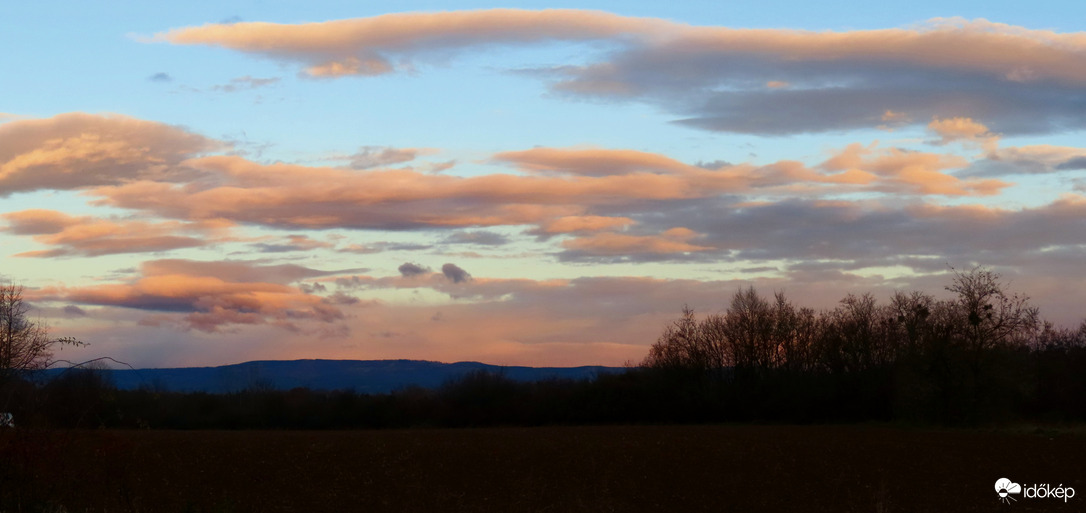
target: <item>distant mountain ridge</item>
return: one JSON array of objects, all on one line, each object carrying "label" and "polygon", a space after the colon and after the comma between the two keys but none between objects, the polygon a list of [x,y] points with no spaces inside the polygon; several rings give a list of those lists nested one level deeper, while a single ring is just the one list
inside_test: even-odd
[{"label": "distant mountain ridge", "polygon": [[[238,364],[209,367],[139,369],[113,369],[104,371],[119,389],[136,389],[142,387],[181,392],[229,393],[252,388],[267,388],[285,390],[296,388],[308,388],[312,390],[352,390],[358,393],[385,393],[414,386],[434,388],[474,371],[487,371],[501,374],[513,380],[529,382],[551,379],[593,379],[601,374],[624,372],[626,368],[600,366],[552,367],[499,366],[475,362],[446,363],[414,360],[307,360],[285,361],[252,361]],[[50,369],[43,372],[46,380],[56,376],[67,369]]]}]

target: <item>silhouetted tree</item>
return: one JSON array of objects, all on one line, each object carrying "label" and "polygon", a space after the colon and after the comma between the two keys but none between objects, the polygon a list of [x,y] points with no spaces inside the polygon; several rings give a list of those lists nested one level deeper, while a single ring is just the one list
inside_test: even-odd
[{"label": "silhouetted tree", "polygon": [[978,266],[966,272],[955,271],[953,283],[945,288],[957,295],[958,314],[966,322],[960,322],[962,341],[976,358],[986,350],[1014,342],[1024,344],[1040,325],[1038,309],[1029,305],[1028,296],[1006,292],[1006,283],[1000,282],[1000,275],[988,269]]},{"label": "silhouetted tree", "polygon": [[817,332],[817,321],[814,311],[808,308],[797,309],[785,297],[783,292],[776,292],[773,308],[774,321],[773,328],[773,338],[775,346],[775,366],[791,372],[808,370],[811,362],[811,351],[812,343]]},{"label": "silhouetted tree", "polygon": [[937,307],[937,302],[933,296],[919,291],[908,293],[899,291],[894,293],[888,306],[886,314],[891,318],[891,331],[889,335],[893,338],[899,354],[920,352],[923,346],[928,343],[933,336],[932,329],[933,313]]},{"label": "silhouetted tree", "polygon": [[726,357],[725,338],[722,321],[719,316],[711,316],[700,322],[696,319],[694,310],[684,305],[682,317],[666,327],[664,332],[650,349],[649,354],[643,364],[648,367],[670,369],[682,369],[704,371],[722,368],[730,363]]},{"label": "silhouetted tree", "polygon": [[28,319],[27,314],[30,308],[23,298],[23,287],[8,283],[0,287],[0,384],[21,372],[45,368],[52,363],[52,348],[58,344],[81,345],[82,343],[73,338],[51,338],[44,323]]},{"label": "silhouetted tree", "polygon": [[773,366],[776,347],[773,338],[773,329],[774,325],[773,312],[768,301],[759,295],[752,286],[735,292],[725,317],[725,330],[727,337],[730,359],[735,368],[736,377],[743,378],[756,374]]}]

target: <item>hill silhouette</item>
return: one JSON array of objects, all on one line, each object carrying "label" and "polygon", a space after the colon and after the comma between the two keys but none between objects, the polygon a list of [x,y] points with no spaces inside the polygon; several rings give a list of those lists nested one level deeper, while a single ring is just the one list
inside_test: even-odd
[{"label": "hill silhouette", "polygon": [[[591,366],[563,367],[500,366],[474,362],[447,363],[416,360],[340,360],[303,359],[287,361],[267,360],[212,367],[131,369],[109,369],[100,371],[117,389],[130,390],[146,387],[177,392],[227,393],[256,388],[279,390],[306,388],[313,390],[350,390],[358,393],[381,394],[410,387],[435,388],[475,372],[484,372],[502,376],[514,381],[529,382],[556,379],[580,380],[594,378],[603,373],[618,373],[627,370],[620,367]],[[67,369],[55,368],[43,372],[43,379],[50,380]]]}]

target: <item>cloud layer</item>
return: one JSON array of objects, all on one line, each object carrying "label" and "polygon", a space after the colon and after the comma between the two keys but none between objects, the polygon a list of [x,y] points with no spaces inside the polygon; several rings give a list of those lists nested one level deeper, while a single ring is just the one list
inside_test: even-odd
[{"label": "cloud layer", "polygon": [[[347,168],[261,163],[235,156],[201,154],[224,144],[173,127],[129,118],[75,114],[44,120],[18,120],[0,127],[21,137],[8,149],[10,176],[32,177],[35,188],[83,190],[95,203],[165,220],[73,216],[58,211],[34,209],[3,214],[9,233],[31,237],[48,248],[18,254],[26,257],[91,256],[209,246],[229,240],[227,229],[248,226],[291,229],[442,230],[476,227],[513,226],[553,246],[560,261],[634,261],[786,258],[801,253],[836,258],[882,252],[899,256],[945,253],[969,240],[976,251],[1027,250],[1022,241],[1043,239],[1053,246],[1080,236],[1075,224],[1063,222],[1062,212],[1079,210],[1082,197],[1071,195],[1042,208],[1003,210],[972,206],[944,207],[931,199],[998,196],[1013,183],[993,176],[1021,172],[1062,172],[1086,155],[1085,149],[1051,146],[1000,147],[1000,137],[972,118],[932,118],[927,127],[936,148],[982,151],[974,157],[857,143],[836,150],[816,165],[784,160],[765,165],[719,163],[692,165],[654,152],[588,147],[544,147],[495,153],[488,161],[509,168],[507,173],[460,176],[381,166],[415,158],[419,150],[364,149],[372,164]],[[366,254],[385,249],[386,244],[344,245],[295,233],[277,242],[257,241],[250,247],[264,253],[326,249]],[[489,231],[455,230],[440,240],[443,245],[468,244],[477,247],[502,247],[513,241],[506,235]],[[81,150],[75,154],[51,151],[71,138],[72,123],[80,129]],[[832,239],[841,234],[869,234],[864,248]],[[893,199],[888,203],[829,197],[863,193]]]},{"label": "cloud layer", "polygon": [[491,9],[440,13],[410,13],[302,24],[242,23],[179,28],[158,34],[152,39],[180,45],[210,45],[302,64],[310,76],[376,75],[416,69],[416,62],[436,54],[449,55],[483,47],[511,47],[555,41],[602,41],[611,43],[615,50],[584,66],[557,64],[551,69],[537,71],[561,94],[656,104],[681,117],[678,122],[700,129],[769,135],[925,123],[934,116],[982,119],[1002,133],[1027,133],[1086,127],[1086,35],[1037,30],[982,20],[934,19],[918,27],[837,32],[692,26],[659,19],[630,17],[595,11],[563,9],[543,10]]}]

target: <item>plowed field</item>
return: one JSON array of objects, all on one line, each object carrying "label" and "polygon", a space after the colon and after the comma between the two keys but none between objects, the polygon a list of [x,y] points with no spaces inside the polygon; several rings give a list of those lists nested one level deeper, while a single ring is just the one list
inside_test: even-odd
[{"label": "plowed field", "polygon": [[[970,511],[1086,511],[1086,436],[1068,433],[909,429],[869,426],[622,426],[324,432],[274,431],[95,431],[2,433],[0,439],[6,469],[0,471],[3,486],[18,486],[25,500],[44,497],[68,511],[211,511],[262,512],[289,511],[492,511],[496,512],[639,511],[965,512]],[[1009,505],[1001,504],[992,485],[1003,476],[1025,486],[1034,482],[1075,487],[1079,496],[1065,504],[1059,499],[1020,499]]]}]

